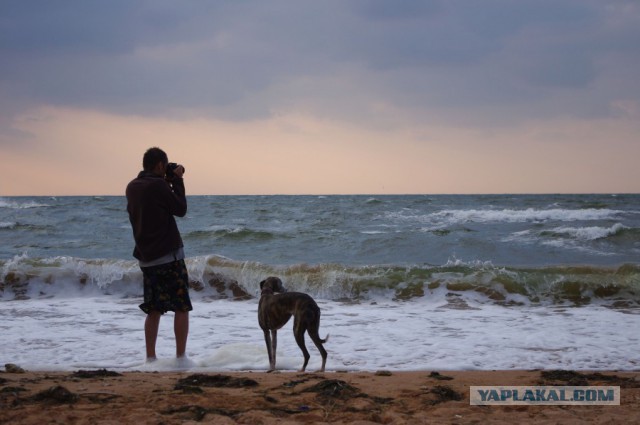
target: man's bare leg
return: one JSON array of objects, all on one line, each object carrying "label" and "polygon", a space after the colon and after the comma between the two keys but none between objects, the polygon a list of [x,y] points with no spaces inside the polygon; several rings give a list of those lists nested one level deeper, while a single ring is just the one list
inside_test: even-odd
[{"label": "man's bare leg", "polygon": [[176,342],[176,357],[180,358],[185,356],[187,340],[189,329],[189,311],[182,312],[176,310],[174,320],[174,330]]},{"label": "man's bare leg", "polygon": [[146,355],[148,360],[156,360],[156,344],[158,333],[159,328],[159,324],[161,316],[160,312],[156,311],[152,311],[147,314],[144,327],[145,331]]}]

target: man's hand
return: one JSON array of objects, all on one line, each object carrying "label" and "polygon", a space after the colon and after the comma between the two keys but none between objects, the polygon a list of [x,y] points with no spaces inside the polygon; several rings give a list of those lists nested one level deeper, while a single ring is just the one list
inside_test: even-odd
[{"label": "man's hand", "polygon": [[178,165],[173,171],[176,177],[181,178],[182,178],[185,172],[185,168],[181,165]]}]

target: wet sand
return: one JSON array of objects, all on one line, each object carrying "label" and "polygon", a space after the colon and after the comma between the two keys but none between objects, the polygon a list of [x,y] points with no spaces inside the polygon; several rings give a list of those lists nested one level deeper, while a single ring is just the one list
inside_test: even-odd
[{"label": "wet sand", "polygon": [[[71,372],[0,372],[0,424],[188,424],[205,423],[228,424],[271,424],[320,423],[365,424],[369,423],[402,424],[534,423],[539,424],[582,423],[640,423],[640,372],[576,372],[552,373],[540,371],[511,371],[329,372],[325,373],[265,372],[202,373],[184,372],[132,372],[118,373],[102,369]],[[473,385],[522,385],[600,385],[621,387],[621,406],[470,406],[469,387]]]}]

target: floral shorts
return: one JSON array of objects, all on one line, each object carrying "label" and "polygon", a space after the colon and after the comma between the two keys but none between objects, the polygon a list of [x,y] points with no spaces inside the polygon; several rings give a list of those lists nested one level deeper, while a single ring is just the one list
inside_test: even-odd
[{"label": "floral shorts", "polygon": [[188,291],[188,284],[189,280],[186,266],[184,260],[178,260],[173,262],[156,266],[148,267],[142,267],[144,282],[144,303],[139,306],[141,310],[148,314],[153,311],[157,311],[163,314],[169,311],[180,311],[184,312],[193,310]]}]

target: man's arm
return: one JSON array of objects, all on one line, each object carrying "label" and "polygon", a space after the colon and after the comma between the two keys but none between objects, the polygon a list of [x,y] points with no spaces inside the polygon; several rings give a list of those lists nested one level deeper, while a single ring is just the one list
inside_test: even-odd
[{"label": "man's arm", "polygon": [[187,207],[186,192],[183,178],[175,176],[172,180],[170,185],[171,189],[171,195],[169,201],[169,212],[173,215],[180,217],[184,217],[187,212]]}]

